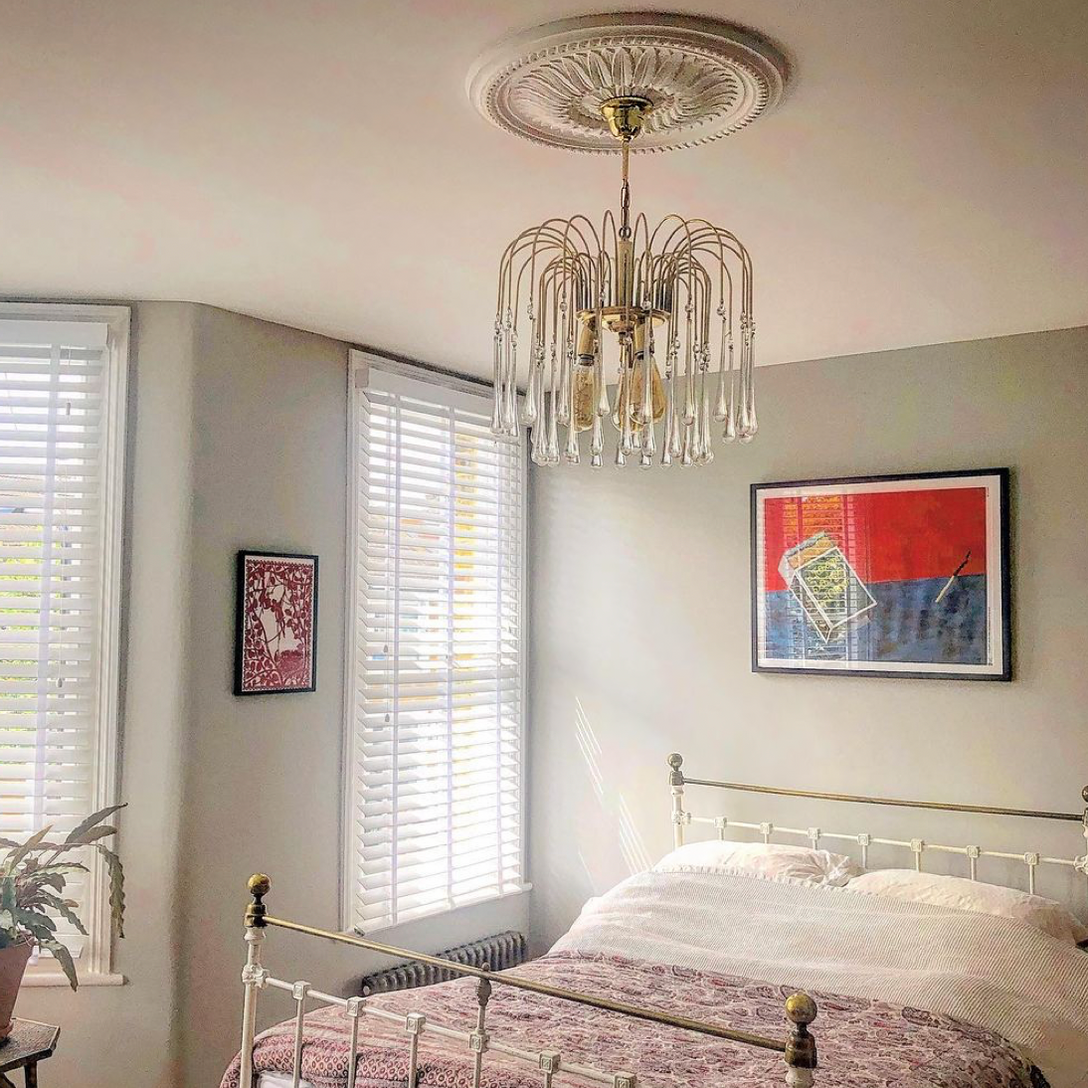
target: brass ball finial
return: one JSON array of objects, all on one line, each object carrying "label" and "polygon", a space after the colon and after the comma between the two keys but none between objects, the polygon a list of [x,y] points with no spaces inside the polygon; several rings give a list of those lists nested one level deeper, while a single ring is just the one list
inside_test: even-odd
[{"label": "brass ball finial", "polygon": [[266,874],[259,873],[251,876],[248,881],[247,886],[249,893],[254,896],[258,896],[262,897],[270,892],[270,879]]},{"label": "brass ball finial", "polygon": [[683,757],[678,753],[671,753],[667,758],[668,765],[674,770],[679,770],[683,763]]},{"label": "brass ball finial", "polygon": [[1088,784],[1082,790],[1082,797],[1086,804],[1088,804]]},{"label": "brass ball finial", "polygon": [[817,1006],[814,1000],[804,992],[798,992],[791,995],[786,1002],[786,1015],[793,1024],[808,1026],[817,1018]]}]

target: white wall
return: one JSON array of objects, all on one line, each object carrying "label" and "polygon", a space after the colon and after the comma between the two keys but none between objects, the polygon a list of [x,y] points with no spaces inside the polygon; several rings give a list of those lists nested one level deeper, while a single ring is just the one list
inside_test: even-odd
[{"label": "white wall", "polygon": [[[1088,534],[1088,328],[772,367],[758,372],[761,433],[752,445],[719,449],[712,467],[645,471],[564,467],[532,471],[531,848],[534,939],[542,947],[563,932],[584,900],[660,856],[671,845],[665,754],[680,751],[690,775],[827,790],[1078,811],[1088,772],[1088,671],[1085,667]],[[749,484],[757,481],[1006,465],[1012,467],[1012,545],[1015,679],[1013,684],[753,674],[749,669]],[[938,841],[1084,852],[1080,827],[951,817],[906,818],[900,813],[760,804],[745,796],[691,792],[688,799],[702,811],[834,829],[912,832]],[[1084,886],[1061,878],[1048,885],[1054,894],[1075,894],[1085,906]]]}]

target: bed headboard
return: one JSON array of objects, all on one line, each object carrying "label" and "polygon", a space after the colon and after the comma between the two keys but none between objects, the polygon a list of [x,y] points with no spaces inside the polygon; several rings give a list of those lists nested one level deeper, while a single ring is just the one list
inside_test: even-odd
[{"label": "bed headboard", "polygon": [[[776,834],[808,840],[815,849],[823,839],[860,846],[862,865],[868,867],[869,847],[876,845],[905,849],[913,855],[913,867],[921,872],[925,852],[959,855],[967,858],[969,877],[978,880],[978,863],[981,858],[995,858],[1021,862],[1027,867],[1029,892],[1035,893],[1037,868],[1041,865],[1053,865],[1071,868],[1088,878],[1088,844],[1084,855],[1074,853],[1072,857],[1056,857],[1033,851],[1018,852],[984,849],[976,845],[952,846],[934,843],[918,838],[897,839],[878,837],[865,832],[828,831],[816,826],[801,828],[733,820],[724,815],[696,815],[684,806],[686,787],[708,787],[714,789],[833,802],[1070,822],[1078,824],[1084,837],[1088,840],[1088,806],[1079,812],[1056,812],[839,794],[692,778],[683,773],[683,757],[675,752],[668,756],[674,838],[676,847],[684,845],[685,829],[692,824],[711,825],[717,830],[719,838],[724,839],[729,828],[757,831],[766,843]],[[1087,785],[1082,792],[1082,800],[1088,805]]]}]

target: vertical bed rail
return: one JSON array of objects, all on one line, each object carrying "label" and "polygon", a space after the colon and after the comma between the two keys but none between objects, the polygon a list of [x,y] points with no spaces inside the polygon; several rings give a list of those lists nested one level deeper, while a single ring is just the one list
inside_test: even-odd
[{"label": "vertical bed rail", "polygon": [[684,844],[684,830],[685,824],[690,818],[684,809],[684,786],[685,780],[682,770],[682,757],[674,753],[667,758],[671,769],[669,777],[672,800],[672,820],[674,827],[674,848],[681,848]]},{"label": "vertical bed rail", "polygon": [[244,989],[242,1035],[240,1057],[240,1088],[251,1088],[253,1081],[253,1053],[256,1019],[256,1009],[258,992],[264,985],[269,973],[262,967],[262,944],[265,938],[265,918],[267,910],[263,903],[263,897],[270,889],[270,879],[263,874],[256,874],[248,880],[248,889],[252,899],[245,912],[245,938],[247,945],[247,959],[242,971],[242,981]]},{"label": "vertical bed rail", "polygon": [[483,1070],[483,1062],[484,1054],[488,1048],[489,1037],[486,1028],[486,1014],[487,1006],[491,996],[492,986],[488,979],[482,978],[477,981],[477,1001],[478,1007],[476,1029],[470,1036],[470,1047],[474,1055],[473,1088],[480,1088]]},{"label": "vertical bed rail", "polygon": [[805,993],[799,992],[790,996],[786,1003],[786,1014],[793,1028],[785,1053],[785,1059],[788,1068],[786,1081],[788,1088],[813,1088],[815,1071],[818,1065],[816,1041],[808,1029],[817,1016],[817,1007],[815,1001]]}]

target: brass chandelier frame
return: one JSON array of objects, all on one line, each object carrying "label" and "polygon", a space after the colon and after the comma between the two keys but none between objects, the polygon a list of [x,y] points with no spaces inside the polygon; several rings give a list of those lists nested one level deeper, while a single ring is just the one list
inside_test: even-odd
[{"label": "brass chandelier frame", "polygon": [[[580,461],[579,432],[591,430],[591,463],[598,468],[603,462],[605,418],[610,416],[619,434],[614,462],[622,467],[634,454],[648,468],[657,454],[661,464],[708,464],[713,460],[712,423],[721,423],[724,440],[750,441],[757,432],[754,380],[754,324],[752,302],[752,261],[736,235],[705,220],[669,214],[652,230],[644,213],[631,217],[630,150],[654,104],[646,97],[631,95],[607,99],[601,110],[623,156],[619,219],[607,210],[599,233],[587,216],[548,220],[519,234],[504,252],[500,266],[494,337],[492,431],[513,436],[523,425],[532,428],[531,457],[538,466]],[[529,373],[519,408],[519,328],[529,327]],[[608,365],[605,358],[606,331],[618,339],[614,396],[610,404]],[[716,389],[711,388],[714,354],[718,354]],[[664,347],[664,376],[657,364],[660,345]],[[558,426],[567,428],[561,458]],[[660,438],[654,426],[663,421]]]}]

